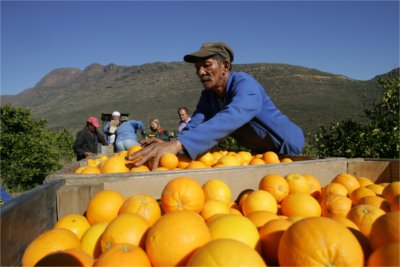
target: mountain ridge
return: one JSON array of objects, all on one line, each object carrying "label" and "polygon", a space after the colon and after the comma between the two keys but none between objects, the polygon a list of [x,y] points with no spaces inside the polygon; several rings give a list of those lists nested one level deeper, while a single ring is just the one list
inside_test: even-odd
[{"label": "mountain ridge", "polygon": [[[182,62],[155,62],[133,66],[119,66],[112,63],[105,65],[94,63],[81,70],[77,68],[62,68],[54,69],[46,75],[33,87],[27,89],[15,96],[2,96],[2,104],[9,103],[30,108],[35,118],[46,119],[48,128],[56,129],[63,128],[68,128],[76,132],[84,126],[86,117],[91,116],[101,117],[101,113],[110,113],[115,110],[130,114],[130,119],[142,120],[148,128],[150,118],[159,117],[163,127],[172,131],[176,129],[178,121],[177,110],[178,106],[187,106],[190,111],[194,110],[202,89],[202,86],[197,77],[193,65]],[[233,71],[244,71],[252,75],[263,85],[265,90],[279,108],[304,130],[305,134],[314,132],[320,124],[346,119],[365,120],[363,108],[378,100],[381,92],[377,79],[385,74],[379,75],[368,81],[355,80],[342,75],[338,75],[300,66],[274,63],[256,63],[252,64],[235,64]]]}]

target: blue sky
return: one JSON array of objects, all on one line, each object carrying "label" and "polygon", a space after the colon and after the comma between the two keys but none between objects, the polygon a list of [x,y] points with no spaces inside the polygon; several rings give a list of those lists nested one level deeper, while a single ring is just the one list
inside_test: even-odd
[{"label": "blue sky", "polygon": [[345,76],[359,80],[368,80],[377,75],[385,73],[399,66],[399,1],[145,1],[5,1],[1,0],[1,94],[16,94],[33,86],[52,70],[63,67],[71,67],[83,69],[93,63],[132,66],[155,62],[173,62],[182,61],[183,55],[199,48],[204,41],[225,41],[235,50],[235,63],[282,63],[302,66]]}]

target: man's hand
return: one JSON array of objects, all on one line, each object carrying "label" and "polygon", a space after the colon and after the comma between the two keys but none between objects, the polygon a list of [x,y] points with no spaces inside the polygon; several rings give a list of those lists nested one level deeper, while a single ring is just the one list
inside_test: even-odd
[{"label": "man's hand", "polygon": [[153,166],[150,166],[153,171],[158,167],[159,160],[161,156],[167,153],[171,153],[176,154],[183,149],[182,145],[178,140],[174,140],[169,142],[164,142],[157,138],[150,138],[141,141],[142,149],[136,152],[129,157],[128,156],[128,160],[134,160],[140,157],[140,160],[135,163],[135,166],[139,166],[143,164],[149,160],[153,159]]}]

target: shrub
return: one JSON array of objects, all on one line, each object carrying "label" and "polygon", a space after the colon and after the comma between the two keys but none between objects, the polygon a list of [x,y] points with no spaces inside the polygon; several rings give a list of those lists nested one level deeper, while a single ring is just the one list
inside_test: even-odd
[{"label": "shrub", "polygon": [[400,150],[399,109],[399,102],[400,80],[399,76],[391,75],[385,78],[381,78],[378,82],[382,85],[383,91],[381,99],[370,108],[364,110],[367,118],[366,124],[361,124],[352,120],[347,120],[339,122],[332,122],[327,128],[324,126],[319,126],[317,133],[313,136],[311,145],[313,149],[318,157],[325,157],[330,156],[351,158],[355,157],[372,158],[399,158]]},{"label": "shrub", "polygon": [[72,133],[65,129],[58,132],[45,129],[46,120],[34,120],[30,110],[25,108],[16,108],[9,104],[0,107],[1,121],[0,165],[1,171],[1,185],[6,189],[12,192],[24,191],[43,183],[45,176],[63,167],[63,163],[71,161],[74,155],[72,149],[73,137]]}]

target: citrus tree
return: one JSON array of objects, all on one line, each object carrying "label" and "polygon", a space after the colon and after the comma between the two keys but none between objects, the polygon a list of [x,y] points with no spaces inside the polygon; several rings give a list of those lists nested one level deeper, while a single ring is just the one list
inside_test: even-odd
[{"label": "citrus tree", "polygon": [[367,123],[363,124],[351,120],[347,120],[339,122],[333,122],[327,127],[323,126],[319,126],[316,134],[312,137],[311,146],[317,157],[321,157],[334,156],[350,158],[358,157],[369,158],[399,158],[400,152],[399,107],[399,102],[400,80],[399,76],[392,75],[385,78],[381,78],[379,82],[383,89],[382,96],[379,101],[373,104],[371,108],[366,108],[364,111],[367,118]]},{"label": "citrus tree", "polygon": [[19,108],[6,104],[0,108],[1,130],[0,157],[1,179],[1,185],[11,192],[18,192],[30,189],[43,182],[45,176],[61,168],[65,162],[71,161],[74,155],[72,150],[73,136],[71,132],[66,129],[57,132],[45,129],[46,120],[34,120],[31,111],[26,108]]}]

